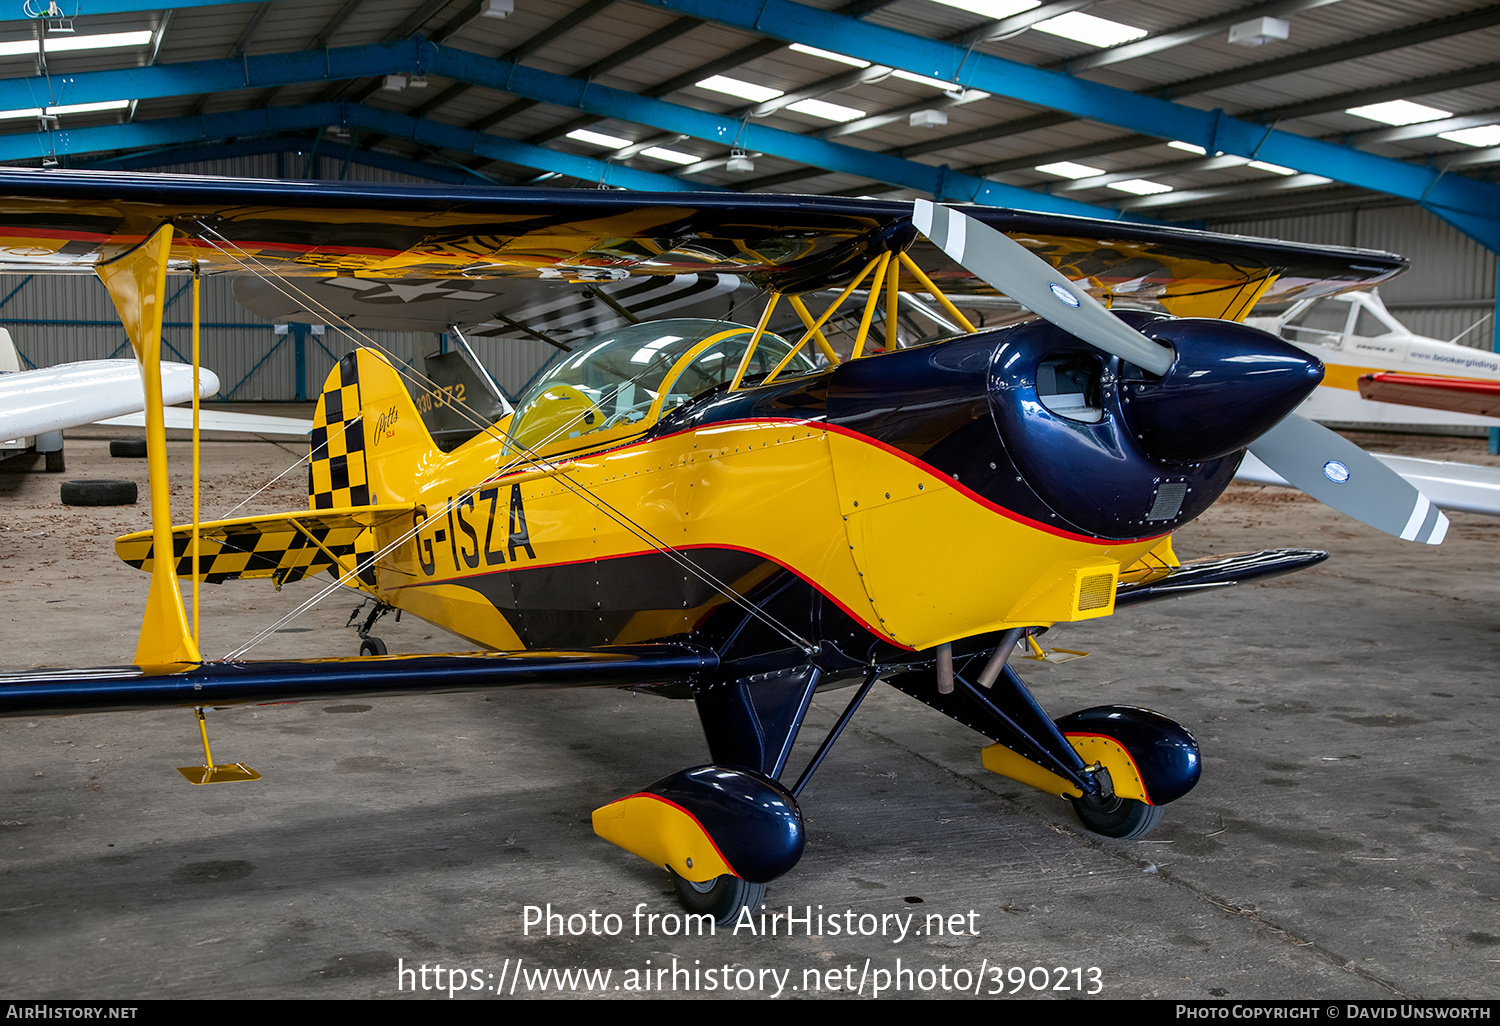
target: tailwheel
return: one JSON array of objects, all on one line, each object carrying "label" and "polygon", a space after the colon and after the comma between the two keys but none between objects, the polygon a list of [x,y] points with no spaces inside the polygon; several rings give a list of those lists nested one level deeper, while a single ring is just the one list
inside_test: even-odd
[{"label": "tailwheel", "polygon": [[360,646],[360,656],[379,656],[387,654],[387,647],[381,638],[371,636],[363,639]]},{"label": "tailwheel", "polygon": [[732,927],[745,907],[755,911],[763,903],[767,885],[763,883],[752,883],[731,874],[722,875],[711,880],[702,882],[689,881],[672,871],[672,879],[682,905],[691,913],[712,915],[719,927]]},{"label": "tailwheel", "polygon": [[1160,821],[1164,814],[1164,808],[1137,800],[1117,797],[1102,798],[1085,795],[1069,799],[1077,816],[1086,828],[1101,835],[1123,839],[1136,839],[1146,836]]}]

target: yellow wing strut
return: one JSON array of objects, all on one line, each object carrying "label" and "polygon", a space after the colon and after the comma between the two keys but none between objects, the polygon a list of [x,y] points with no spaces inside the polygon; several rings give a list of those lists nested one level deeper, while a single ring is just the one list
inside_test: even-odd
[{"label": "yellow wing strut", "polygon": [[[167,267],[173,235],[173,228],[166,224],[136,248],[98,267],[96,271],[112,298],[141,367],[146,403],[145,412],[152,528],[157,551],[172,552],[172,519],[168,484],[162,387],[160,374],[161,334]],[[171,560],[161,559],[154,570],[135,659],[138,666],[201,661],[199,650],[190,632]]]}]

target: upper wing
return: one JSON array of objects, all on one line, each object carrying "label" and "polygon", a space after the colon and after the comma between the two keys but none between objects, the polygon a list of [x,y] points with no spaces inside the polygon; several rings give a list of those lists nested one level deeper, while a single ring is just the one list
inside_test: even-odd
[{"label": "upper wing", "polygon": [[622,278],[617,281],[579,282],[560,289],[556,282],[522,278],[437,278],[382,281],[364,277],[336,277],[298,281],[295,292],[282,283],[244,277],[233,280],[234,297],[251,313],[274,320],[321,323],[334,314],[354,327],[386,330],[442,332],[454,325],[463,326],[470,337],[537,338],[564,349],[571,342],[626,324],[630,315],[643,321],[667,316],[728,317],[738,303],[757,294],[754,286],[740,275],[695,273]]},{"label": "upper wing", "polygon": [[[415,187],[323,182],[252,181],[181,176],[7,169],[0,173],[0,268],[22,271],[87,269],[134,246],[165,222],[177,227],[172,256],[180,268],[195,260],[210,271],[406,279],[514,277],[603,282],[630,275],[741,274],[760,286],[798,293],[843,281],[876,254],[913,243],[909,203],[768,194],[656,194],[615,191]],[[1217,235],[1180,228],[975,207],[972,215],[1008,234],[1102,295],[1159,299],[1178,312],[1210,315],[1270,281],[1264,300],[1282,300],[1379,282],[1405,268],[1405,260],[1389,254]],[[988,293],[992,290],[924,242],[911,252],[946,290]]]},{"label": "upper wing", "polygon": [[[145,404],[139,369],[135,360],[99,360],[59,365],[49,368],[0,375],[0,439],[12,439],[92,423],[103,419],[144,410]],[[192,367],[165,362],[161,366],[164,404],[178,403],[192,399]],[[211,395],[219,389],[219,381],[212,371],[200,368],[201,395]]]},{"label": "upper wing", "polygon": [[1490,417],[1500,417],[1500,382],[1405,373],[1383,372],[1360,376],[1359,391],[1362,397],[1371,400]]}]

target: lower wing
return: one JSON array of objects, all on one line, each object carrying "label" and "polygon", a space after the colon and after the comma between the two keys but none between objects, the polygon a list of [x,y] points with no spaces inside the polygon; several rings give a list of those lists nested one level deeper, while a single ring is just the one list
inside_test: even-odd
[{"label": "lower wing", "polygon": [[694,683],[719,667],[713,652],[685,645],[657,644],[506,653],[479,653],[186,664],[27,671],[0,676],[0,715],[10,716],[257,703],[261,704],[339,697],[447,693],[517,687],[545,688],[620,687]]}]

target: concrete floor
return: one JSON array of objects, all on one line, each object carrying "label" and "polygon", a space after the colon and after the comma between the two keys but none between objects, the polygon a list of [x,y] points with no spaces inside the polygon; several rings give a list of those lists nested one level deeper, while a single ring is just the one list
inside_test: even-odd
[{"label": "concrete floor", "polygon": [[[1051,633],[1048,643],[1093,653],[1068,664],[1020,663],[1021,673],[1053,714],[1103,703],[1149,705],[1194,729],[1205,751],[1205,778],[1145,841],[1119,842],[1085,834],[1064,804],[982,770],[976,734],[887,688],[876,688],[804,797],[810,847],[798,868],[770,888],[770,908],[895,918],[961,917],[959,936],[681,936],[637,934],[633,915],[678,911],[663,874],[591,834],[592,808],[706,757],[692,705],[618,692],[534,692],[281,705],[209,713],[216,757],[249,763],[265,780],[193,788],[172,768],[202,761],[190,711],[0,720],[0,992],[11,998],[376,997],[436,984],[512,985],[523,996],[533,969],[611,970],[603,995],[629,996],[648,981],[684,993],[758,995],[809,996],[810,985],[945,989],[1071,997],[1096,989],[1112,998],[1495,998],[1500,995],[1500,800],[1488,775],[1497,767],[1500,521],[1459,514],[1442,548],[1417,547],[1378,535],[1290,492],[1240,486],[1177,538],[1183,557],[1283,545],[1327,547],[1334,558],[1294,578],[1148,606]],[[7,587],[5,666],[128,663],[147,580],[112,557],[110,538],[146,525],[145,506],[96,512],[59,506],[57,475],[0,474],[0,583]],[[222,653],[313,593],[246,582],[206,590],[205,651]],[[294,444],[209,443],[209,517],[301,456]],[[342,626],[354,601],[338,594],[257,649],[259,656],[352,655],[357,639]],[[527,906],[622,917],[619,936],[526,934]],[[145,476],[144,462],[108,459],[102,439],[69,438],[67,478]],[[409,619],[380,629],[394,653],[464,647],[439,630]],[[295,471],[239,513],[301,507],[304,475]],[[804,759],[847,699],[844,691],[818,698],[800,751]],[[1450,457],[1482,453],[1481,441],[1415,440]],[[551,981],[550,993],[587,994],[588,987]]]}]

